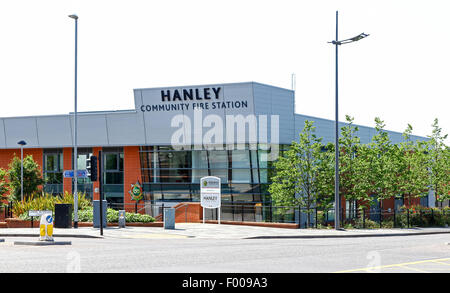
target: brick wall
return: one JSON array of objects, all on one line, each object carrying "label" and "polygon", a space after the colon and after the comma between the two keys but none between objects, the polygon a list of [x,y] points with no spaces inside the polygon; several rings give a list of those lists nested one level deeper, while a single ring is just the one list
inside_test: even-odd
[{"label": "brick wall", "polygon": [[181,203],[175,206],[175,222],[178,223],[196,223],[202,220],[203,219],[202,214],[203,216],[202,206],[201,208],[200,203],[194,203],[188,202],[190,203]]},{"label": "brick wall", "polygon": [[[131,189],[131,184],[135,184],[138,180],[142,183],[140,166],[139,147],[137,146],[128,146],[123,148],[124,154],[124,201],[127,212],[135,212],[135,201],[132,201],[129,193],[127,192]],[[93,183],[94,194],[93,195],[94,200],[99,200],[100,197],[98,193],[95,193],[95,189],[99,187],[99,183],[100,177],[98,177],[98,180]],[[102,147],[93,147],[93,155],[99,157],[99,153],[102,149]]]},{"label": "brick wall", "polygon": [[[71,170],[73,169],[72,165],[72,148],[64,148],[63,151],[63,170]],[[63,190],[66,192],[72,193],[72,178],[63,178]]]},{"label": "brick wall", "polygon": [[[14,157],[15,156],[16,156],[20,159],[21,155],[21,151],[20,148],[18,149],[0,149],[0,168],[6,169],[10,168],[8,166]],[[43,173],[43,150],[39,148],[29,149],[24,148],[23,152],[23,156],[24,158],[29,155],[33,156],[34,161],[36,161],[39,166],[42,175]]]},{"label": "brick wall", "polygon": [[[123,148],[124,154],[124,204],[126,212],[135,212],[135,201],[131,199],[131,195],[128,193],[131,189],[131,185],[136,183],[138,180],[142,185],[142,180],[140,164],[139,146],[128,146]],[[141,214],[145,212],[144,210],[141,210]]]},{"label": "brick wall", "polygon": [[[100,196],[99,197],[99,193],[96,193],[95,190],[99,188],[99,182],[101,174],[98,174],[98,180],[94,182],[93,183],[93,199],[95,200],[99,200]],[[92,155],[97,157],[98,159],[99,157],[99,151],[103,149],[100,147],[93,147],[92,149],[93,153]],[[97,166],[97,169],[99,169],[99,166]]]}]

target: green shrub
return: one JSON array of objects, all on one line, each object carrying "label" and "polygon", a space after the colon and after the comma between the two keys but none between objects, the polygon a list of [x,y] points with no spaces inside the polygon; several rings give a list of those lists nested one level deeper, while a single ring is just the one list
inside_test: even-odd
[{"label": "green shrub", "polygon": [[403,206],[397,216],[397,226],[406,228],[408,225],[408,213],[409,215],[409,223],[410,227],[431,227],[435,226],[441,227],[446,225],[450,225],[450,208],[447,207],[442,209],[436,208],[430,208],[418,206],[414,206],[407,208]]},{"label": "green shrub", "polygon": [[355,227],[351,224],[353,223],[347,223],[345,224],[344,225],[344,229],[354,229]]},{"label": "green shrub", "polygon": [[[155,218],[145,214],[126,213],[125,216],[126,222],[132,223],[139,222],[145,223],[154,222]],[[79,221],[82,222],[93,222],[93,209],[91,206],[90,208],[81,211],[80,210],[78,215],[79,217]],[[119,212],[116,210],[107,208],[107,222],[110,223],[117,223],[119,219]]]},{"label": "green shrub", "polygon": [[149,215],[145,214],[126,213],[126,222],[144,222],[142,223],[154,222],[155,220],[154,218]]},{"label": "green shrub", "polygon": [[380,227],[379,223],[374,221],[367,218],[366,218],[364,222],[362,217],[361,217],[357,219],[354,224],[355,228],[362,229],[375,229],[380,228]]},{"label": "green shrub", "polygon": [[[81,210],[78,211],[78,216],[79,222],[93,222],[93,209],[94,208],[91,207]],[[73,218],[73,213],[72,215],[72,220]]]},{"label": "green shrub", "polygon": [[393,219],[389,219],[387,220],[383,220],[382,223],[382,228],[390,229],[394,228],[394,223]]},{"label": "green shrub", "polygon": [[333,228],[330,224],[326,225],[325,225],[318,223],[317,226],[318,229],[333,229]]},{"label": "green shrub", "polygon": [[[13,214],[24,220],[28,215],[28,210],[47,210],[54,211],[55,204],[72,204],[73,208],[74,199],[72,194],[66,192],[62,195],[53,196],[52,194],[44,193],[42,195],[34,194],[24,200],[23,202],[19,201],[13,203]],[[85,194],[78,194],[78,209],[81,210],[85,209],[91,206],[90,200],[86,198]]]}]

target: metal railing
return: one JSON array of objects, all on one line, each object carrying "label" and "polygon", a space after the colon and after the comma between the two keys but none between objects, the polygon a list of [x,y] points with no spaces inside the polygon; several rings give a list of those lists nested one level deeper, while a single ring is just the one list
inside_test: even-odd
[{"label": "metal railing", "polygon": [[135,213],[146,213],[146,207],[149,207],[144,203],[136,203],[138,204],[132,203],[118,203],[108,202],[107,204],[107,208],[109,208],[117,210],[125,210],[132,211]]},{"label": "metal railing", "polygon": [[[450,209],[428,208],[416,208],[386,209],[373,208],[369,209],[358,209],[349,214],[344,209],[340,209],[339,214],[343,228],[401,228],[422,227],[441,226],[450,225]],[[263,206],[240,204],[222,205],[221,212],[221,220],[227,221],[252,222],[290,223],[299,225],[299,228],[315,228],[334,227],[335,209],[324,210],[317,208],[308,209],[297,207]],[[206,209],[205,216],[205,220],[218,220],[218,209]]]},{"label": "metal railing", "polygon": [[[415,207],[407,209],[406,208],[386,209],[375,208],[365,209],[356,209],[351,211],[340,209],[339,214],[342,228],[358,228],[362,229],[373,228],[401,228],[422,227],[441,226],[450,225],[450,208],[419,208]],[[334,226],[335,209],[324,210],[320,208],[315,208],[307,209],[300,207],[295,207],[263,205],[252,203],[235,203],[233,204],[222,204],[221,209],[221,221],[249,222],[284,223],[298,224],[300,228],[330,228]],[[160,220],[164,219],[164,209],[176,206],[177,210],[184,209],[184,213],[185,221],[188,222],[188,203],[161,202],[147,201],[143,203],[108,203],[108,207],[118,210],[123,209],[137,213],[148,214]],[[218,209],[205,209],[205,220],[218,220]]]},{"label": "metal railing", "polygon": [[4,203],[3,206],[0,207],[0,213],[5,219],[7,218],[11,218],[13,217],[13,213],[12,211],[13,203],[11,202],[7,202],[9,203]]}]

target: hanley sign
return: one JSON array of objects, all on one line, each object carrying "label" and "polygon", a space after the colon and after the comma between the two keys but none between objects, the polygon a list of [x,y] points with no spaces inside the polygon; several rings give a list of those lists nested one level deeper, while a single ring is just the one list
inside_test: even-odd
[{"label": "hanley sign", "polygon": [[217,208],[219,209],[218,214],[218,222],[220,225],[221,199],[221,179],[217,177],[212,176],[208,176],[200,179],[200,197],[201,205],[203,208],[203,223],[205,223],[205,208],[212,209]]}]

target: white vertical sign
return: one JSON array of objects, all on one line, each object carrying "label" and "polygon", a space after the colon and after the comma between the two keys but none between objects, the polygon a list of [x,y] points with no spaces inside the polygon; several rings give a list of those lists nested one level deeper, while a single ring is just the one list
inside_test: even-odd
[{"label": "white vertical sign", "polygon": [[221,182],[220,178],[212,176],[208,176],[200,179],[200,195],[201,205],[203,209],[203,223],[205,223],[205,209],[208,208],[212,209],[214,208],[218,208],[218,222],[220,225],[221,201]]}]

